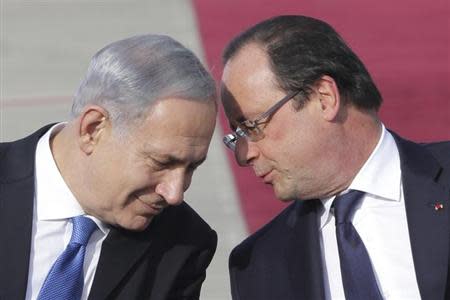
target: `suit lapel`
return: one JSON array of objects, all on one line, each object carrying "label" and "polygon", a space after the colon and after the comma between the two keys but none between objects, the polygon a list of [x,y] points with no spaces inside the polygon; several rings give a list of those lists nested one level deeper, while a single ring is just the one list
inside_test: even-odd
[{"label": "suit lapel", "polygon": [[[290,229],[289,234],[288,248],[286,252],[287,256],[289,274],[292,281],[291,284],[296,299],[325,299],[324,290],[324,281],[319,229],[318,218],[318,212],[320,205],[319,200],[314,200],[302,201],[300,200],[296,202],[296,208],[286,220],[287,225]],[[286,235],[286,232],[281,233]]]},{"label": "suit lapel", "polygon": [[127,273],[144,254],[148,253],[151,255],[148,259],[152,259],[162,246],[157,246],[163,238],[156,236],[154,226],[150,226],[144,232],[131,232],[115,228],[112,228],[107,238],[103,243],[101,253],[91,290],[89,295],[89,299],[105,299],[119,286],[121,281]]},{"label": "suit lapel", "polygon": [[48,125],[27,138],[8,144],[3,144],[0,150],[0,258],[0,299],[24,299],[27,286],[30,252],[32,228],[34,195],[34,166],[36,145],[39,139],[52,125]]},{"label": "suit lapel", "polygon": [[7,299],[24,299],[27,286],[31,241],[33,210],[34,182],[34,176],[21,181],[4,185],[0,187],[0,199],[2,199],[0,213],[0,227],[2,230],[0,237],[1,252],[0,259],[1,271],[0,286],[2,298]]},{"label": "suit lapel", "polygon": [[[449,241],[449,223],[447,211],[449,202],[449,189],[439,182],[440,166],[431,154],[420,146],[396,137],[401,159],[402,177],[411,246],[418,285],[422,299],[443,299],[445,294],[448,265]],[[444,205],[444,209],[435,210],[434,205],[440,203]]]}]

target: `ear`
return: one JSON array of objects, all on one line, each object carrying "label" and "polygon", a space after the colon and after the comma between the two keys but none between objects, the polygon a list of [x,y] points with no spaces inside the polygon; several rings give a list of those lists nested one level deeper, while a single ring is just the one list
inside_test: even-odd
[{"label": "ear", "polygon": [[107,132],[110,128],[110,121],[108,117],[109,115],[107,111],[103,108],[95,105],[91,105],[86,107],[83,112],[79,118],[79,126],[78,130],[79,134],[79,143],[81,150],[85,153],[89,155],[93,152],[95,147],[99,142],[102,137],[107,134]]},{"label": "ear", "polygon": [[341,106],[339,91],[336,83],[334,79],[329,76],[325,75],[320,78],[316,84],[316,89],[319,95],[319,99],[321,107],[322,114],[325,120],[332,121],[336,119]]}]

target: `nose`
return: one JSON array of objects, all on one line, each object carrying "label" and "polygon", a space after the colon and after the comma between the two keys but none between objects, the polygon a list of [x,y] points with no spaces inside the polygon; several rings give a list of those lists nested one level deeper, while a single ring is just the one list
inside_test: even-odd
[{"label": "nose", "polygon": [[182,203],[184,199],[184,193],[190,183],[190,176],[187,176],[184,171],[180,170],[173,170],[165,176],[164,180],[157,185],[155,191],[158,194],[163,197],[168,204],[176,206]]},{"label": "nose", "polygon": [[246,138],[242,138],[237,141],[235,149],[235,156],[236,160],[240,166],[249,166],[251,165],[253,160],[258,156],[258,149],[256,143],[251,141]]}]

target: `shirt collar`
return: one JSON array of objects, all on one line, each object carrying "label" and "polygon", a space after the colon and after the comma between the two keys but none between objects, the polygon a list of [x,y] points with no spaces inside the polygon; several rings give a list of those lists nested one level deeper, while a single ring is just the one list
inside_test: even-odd
[{"label": "shirt collar", "polygon": [[[66,123],[58,123],[48,130],[40,139],[37,145],[36,152],[35,181],[35,191],[36,217],[38,221],[47,220],[61,220],[68,219],[77,216],[86,214],[64,180],[54,160],[50,146],[50,141],[52,137],[64,127]],[[91,217],[98,226],[102,232],[107,233],[109,229],[106,224],[95,218]]]},{"label": "shirt collar", "polygon": [[401,178],[400,159],[397,147],[394,138],[386,129],[382,124],[381,136],[379,142],[366,162],[354,178],[348,189],[351,190],[358,190],[386,200],[400,201],[401,197]]}]

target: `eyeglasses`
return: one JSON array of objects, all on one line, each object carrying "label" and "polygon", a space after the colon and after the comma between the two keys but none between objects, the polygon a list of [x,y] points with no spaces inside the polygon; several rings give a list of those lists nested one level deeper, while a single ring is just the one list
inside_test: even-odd
[{"label": "eyeglasses", "polygon": [[280,100],[274,105],[254,120],[246,120],[242,122],[236,127],[235,131],[231,133],[224,136],[223,141],[226,146],[233,151],[235,150],[236,144],[241,137],[245,137],[254,142],[261,140],[264,136],[263,130],[260,125],[268,123],[273,115],[286,103],[298,94],[301,91],[295,91],[288,94]]}]

